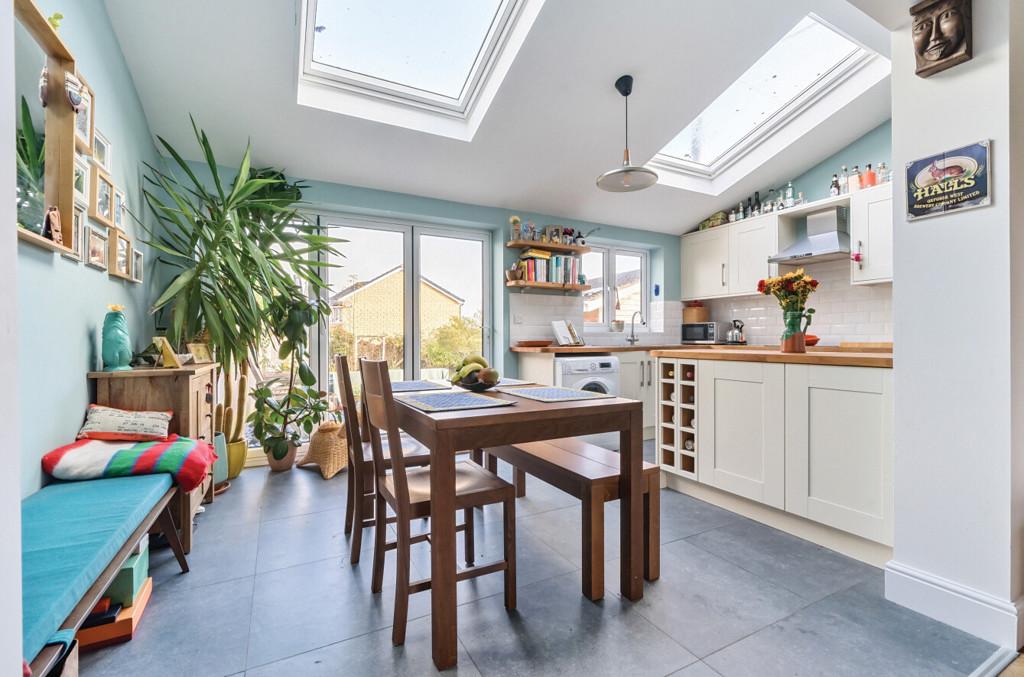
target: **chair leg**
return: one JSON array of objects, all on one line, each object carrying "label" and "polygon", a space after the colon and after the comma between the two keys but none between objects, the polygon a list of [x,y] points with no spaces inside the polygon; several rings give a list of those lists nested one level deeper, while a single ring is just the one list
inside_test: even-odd
[{"label": "chair leg", "polygon": [[365,496],[361,495],[353,496],[353,524],[354,532],[351,539],[350,546],[350,561],[352,565],[358,564],[360,560],[362,538],[364,527],[364,521],[367,516],[365,508],[366,504]]},{"label": "chair leg", "polygon": [[504,573],[504,598],[506,609],[515,610],[517,605],[516,568],[516,535],[515,498],[504,500],[503,503],[504,559],[507,567]]},{"label": "chair leg", "polygon": [[483,450],[479,448],[471,450],[471,460],[475,463],[481,466],[485,465],[484,464],[483,459]]},{"label": "chair leg", "polygon": [[397,545],[396,582],[392,639],[393,646],[402,646],[405,641],[409,598],[410,556],[411,558],[410,527],[409,521],[400,517],[396,524],[397,538]]},{"label": "chair leg", "polygon": [[526,472],[518,468],[515,468],[514,477],[515,494],[518,499],[526,496]]},{"label": "chair leg", "polygon": [[656,581],[660,576],[660,478],[654,473],[648,483],[648,489],[643,498],[644,524],[644,578],[649,581]]},{"label": "chair leg", "polygon": [[472,508],[464,508],[463,511],[465,524],[464,537],[465,562],[467,567],[473,567],[475,560],[475,527]]},{"label": "chair leg", "polygon": [[582,505],[582,555],[583,559],[582,580],[582,591],[584,596],[593,601],[602,599],[604,595],[604,503],[602,495],[596,490],[592,490],[588,493],[584,493]]},{"label": "chair leg", "polygon": [[344,526],[344,533],[347,534],[351,533],[353,522],[353,518],[356,490],[354,480],[354,476],[350,462],[347,469],[347,491],[346,506]]},{"label": "chair leg", "polygon": [[489,471],[493,473],[497,474],[498,470],[497,465],[497,457],[487,453],[486,458],[486,466]]},{"label": "chair leg", "polygon": [[160,513],[156,520],[156,524],[163,532],[176,558],[183,573],[189,572],[189,567],[181,541],[171,513],[169,504]]},{"label": "chair leg", "polygon": [[374,539],[374,551],[371,590],[374,594],[382,592],[387,525],[387,507],[384,498],[378,494],[375,503],[375,513],[376,517]]}]

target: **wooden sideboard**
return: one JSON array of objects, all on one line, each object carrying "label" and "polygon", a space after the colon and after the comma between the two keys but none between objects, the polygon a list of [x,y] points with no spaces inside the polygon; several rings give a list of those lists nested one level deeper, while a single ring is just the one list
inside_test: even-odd
[{"label": "wooden sideboard", "polygon": [[[129,371],[106,372],[102,371],[89,372],[88,377],[96,382],[96,404],[131,410],[172,410],[174,414],[169,426],[169,432],[213,443],[213,419],[216,402],[217,364],[194,364],[178,368],[136,368]],[[193,518],[201,503],[213,501],[212,467],[203,483],[188,494],[177,494],[172,509],[181,533],[181,542],[186,553],[191,550]]]}]

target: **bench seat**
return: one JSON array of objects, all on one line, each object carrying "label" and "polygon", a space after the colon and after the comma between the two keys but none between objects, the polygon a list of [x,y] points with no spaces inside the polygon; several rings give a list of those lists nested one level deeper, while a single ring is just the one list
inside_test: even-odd
[{"label": "bench seat", "polygon": [[23,655],[30,660],[38,654],[69,617],[133,535],[158,507],[164,509],[174,491],[170,474],[147,475],[50,484],[22,501]]}]

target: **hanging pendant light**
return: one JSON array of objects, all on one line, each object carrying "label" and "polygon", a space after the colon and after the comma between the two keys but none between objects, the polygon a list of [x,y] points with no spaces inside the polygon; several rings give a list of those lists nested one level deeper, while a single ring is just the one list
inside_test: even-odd
[{"label": "hanging pendant light", "polygon": [[657,173],[645,167],[632,165],[630,161],[630,154],[628,142],[628,98],[632,91],[633,79],[632,75],[623,75],[616,80],[614,86],[625,99],[625,126],[626,130],[625,147],[622,166],[604,173],[597,178],[596,184],[599,188],[611,192],[630,192],[645,189],[655,184],[658,179]]}]

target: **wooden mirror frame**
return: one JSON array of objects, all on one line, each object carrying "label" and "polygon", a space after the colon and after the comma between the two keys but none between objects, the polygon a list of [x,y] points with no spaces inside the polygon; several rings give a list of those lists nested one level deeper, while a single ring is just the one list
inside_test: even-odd
[{"label": "wooden mirror frame", "polygon": [[[116,227],[115,216],[117,188],[110,176],[96,164],[92,164],[90,172],[90,193],[88,214],[91,219],[112,229]],[[110,196],[110,212],[108,217],[99,212],[99,190],[101,184],[109,186]]]},{"label": "wooden mirror frame", "polygon": [[[56,205],[61,215],[61,231],[64,243],[74,243],[74,190],[75,114],[68,103],[65,94],[65,73],[77,71],[73,55],[32,0],[14,0],[15,17],[35,40],[47,57],[48,86],[44,120],[45,150],[44,161],[44,199],[46,208]],[[71,252],[73,247],[60,244],[16,225],[19,239],[54,251]]]}]

